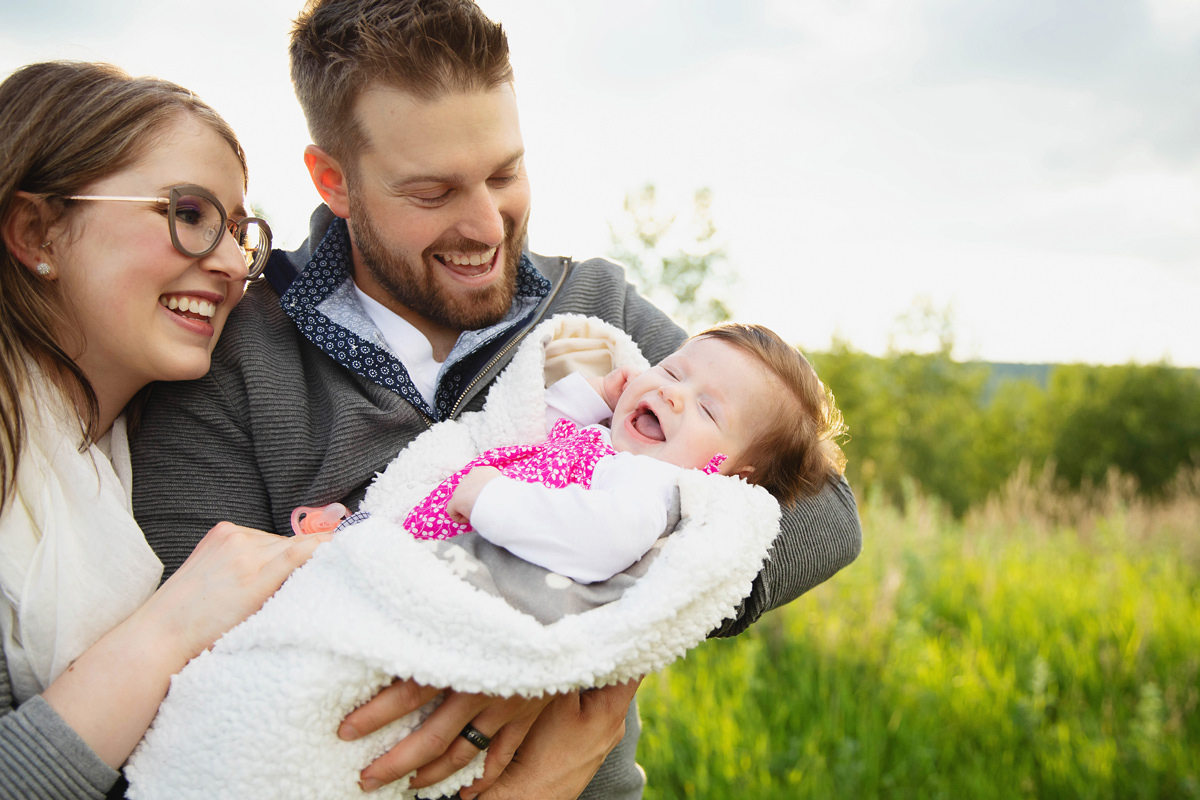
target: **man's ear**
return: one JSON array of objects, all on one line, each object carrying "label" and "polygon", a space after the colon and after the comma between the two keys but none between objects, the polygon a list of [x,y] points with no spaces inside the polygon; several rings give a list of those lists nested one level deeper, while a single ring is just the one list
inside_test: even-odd
[{"label": "man's ear", "polygon": [[313,143],[305,147],[304,160],[314,185],[323,200],[338,217],[349,219],[350,209],[345,173],[339,162],[324,150]]},{"label": "man's ear", "polygon": [[52,238],[50,231],[51,213],[44,200],[28,192],[18,191],[14,195],[8,214],[0,227],[0,234],[8,251],[27,268],[33,271],[39,263],[47,260],[48,254],[43,246]]}]

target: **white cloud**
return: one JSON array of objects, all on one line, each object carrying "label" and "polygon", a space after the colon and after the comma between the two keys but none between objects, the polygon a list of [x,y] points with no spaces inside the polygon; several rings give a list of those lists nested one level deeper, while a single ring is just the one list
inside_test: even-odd
[{"label": "white cloud", "polygon": [[1193,46],[1200,38],[1200,5],[1191,0],[1146,0],[1150,16],[1159,35],[1168,41],[1181,46]]},{"label": "white cloud", "polygon": [[[682,209],[694,188],[713,187],[715,219],[743,278],[739,317],[763,321],[807,347],[820,347],[836,331],[860,347],[881,352],[896,318],[919,296],[955,306],[964,354],[1023,361],[1159,359],[1200,366],[1200,316],[1191,311],[1199,295],[1200,99],[1191,88],[1200,76],[1200,14],[1191,0],[1101,3],[1084,0],[841,0],[728,2],[667,0],[594,4],[485,0],[481,4],[509,30],[534,193],[531,239],[537,249],[583,256],[603,251],[625,192],[651,180]],[[191,87],[231,120],[252,159],[251,199],[264,205],[281,239],[295,245],[305,234],[307,213],[318,200],[300,161],[307,135],[287,77],[286,35],[300,0],[209,6],[206,13],[159,3],[110,0],[101,21],[83,5],[75,17],[53,2],[36,5],[40,19],[0,8],[0,71],[48,56],[108,59],[134,72],[156,72]]]}]

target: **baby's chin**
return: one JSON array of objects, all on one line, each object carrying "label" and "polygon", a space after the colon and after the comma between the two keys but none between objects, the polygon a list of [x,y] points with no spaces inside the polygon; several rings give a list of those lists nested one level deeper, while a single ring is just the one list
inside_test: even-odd
[{"label": "baby's chin", "polygon": [[613,448],[618,452],[640,454],[640,449],[635,442],[631,441],[631,437],[617,426],[611,429],[610,437]]},{"label": "baby's chin", "polygon": [[661,460],[668,460],[663,458],[657,446],[662,443],[648,442],[626,430],[616,427],[611,430],[610,438],[613,447],[617,452],[648,456]]}]

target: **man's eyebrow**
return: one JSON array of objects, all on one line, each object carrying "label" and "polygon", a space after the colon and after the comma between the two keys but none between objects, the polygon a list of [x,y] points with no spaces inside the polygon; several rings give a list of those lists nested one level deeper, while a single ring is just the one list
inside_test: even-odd
[{"label": "man's eyebrow", "polygon": [[[464,176],[459,173],[446,173],[442,174],[431,173],[403,176],[387,182],[386,187],[393,192],[401,191],[408,187],[416,185],[437,185],[441,184],[458,185],[466,182]],[[514,166],[524,158],[525,148],[520,148],[509,155],[492,169],[492,173],[500,171]]]}]

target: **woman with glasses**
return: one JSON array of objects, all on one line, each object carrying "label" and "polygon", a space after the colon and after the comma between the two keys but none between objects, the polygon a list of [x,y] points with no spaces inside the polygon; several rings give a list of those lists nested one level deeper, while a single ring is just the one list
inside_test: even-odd
[{"label": "woman with glasses", "polygon": [[[159,588],[162,567],[132,517],[126,419],[135,415],[139,393],[153,381],[195,379],[208,372],[211,350],[248,280],[260,275],[270,252],[270,229],[245,209],[246,158],[231,129],[214,111],[185,89],[162,80],[130,77],[112,66],[81,63],[42,63],[21,68],[0,85],[0,421],[0,797],[102,797],[114,788],[119,769],[152,721],[173,673],[261,605],[322,539],[287,539],[223,523],[212,530],[180,570]],[[220,491],[216,485],[195,487],[197,492]]]}]

